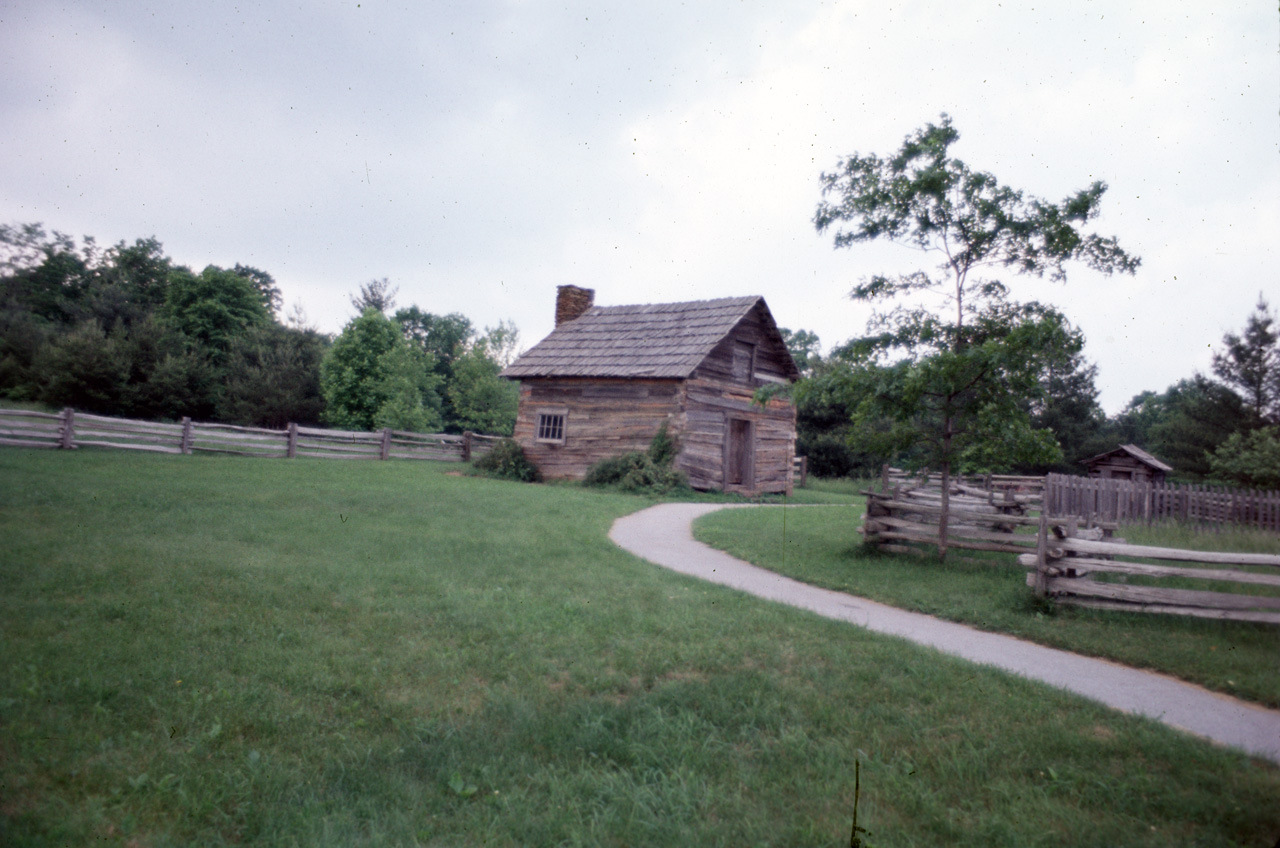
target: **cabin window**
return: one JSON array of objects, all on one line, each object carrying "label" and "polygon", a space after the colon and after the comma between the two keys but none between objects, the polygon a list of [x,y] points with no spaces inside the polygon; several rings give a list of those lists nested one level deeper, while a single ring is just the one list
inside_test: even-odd
[{"label": "cabin window", "polygon": [[750,343],[734,340],[733,345],[733,356],[732,373],[735,380],[746,382],[750,382],[753,376],[756,345]]},{"label": "cabin window", "polygon": [[536,435],[536,441],[546,443],[561,444],[565,443],[565,427],[567,415],[565,411],[540,411],[538,415]]}]

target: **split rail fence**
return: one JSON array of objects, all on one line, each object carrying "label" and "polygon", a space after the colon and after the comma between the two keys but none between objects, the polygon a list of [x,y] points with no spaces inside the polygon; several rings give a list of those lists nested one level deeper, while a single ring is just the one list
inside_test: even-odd
[{"label": "split rail fence", "polygon": [[73,449],[86,446],[179,454],[216,453],[273,458],[309,457],[351,459],[419,459],[449,461],[468,461],[486,453],[502,438],[477,434],[424,434],[388,429],[372,432],[333,430],[306,427],[291,423],[283,430],[194,422],[186,417],[179,423],[160,423],[79,413],[67,408],[58,414],[0,408],[0,444],[27,447]]},{"label": "split rail fence", "polygon": [[1082,477],[1051,474],[1045,479],[1045,508],[1053,515],[1071,515],[1118,523],[1153,523],[1165,520],[1174,520],[1203,529],[1219,529],[1229,524],[1254,527],[1280,533],[1280,492],[1235,489],[1222,486],[1146,482]]},{"label": "split rail fence", "polygon": [[[1037,499],[1031,494],[1016,494],[1011,488],[1000,492],[983,490],[963,483],[953,483],[948,506],[947,548],[1016,553],[1034,551],[1036,539],[1029,531],[1019,532],[1020,528],[1029,528],[1039,524]],[[891,552],[919,552],[938,545],[942,505],[941,488],[937,484],[923,483],[916,477],[914,484],[897,483],[878,492],[866,491],[867,507],[862,530],[866,542]]]},{"label": "split rail fence", "polygon": [[[1187,550],[1127,544],[1112,537],[1116,523],[1098,521],[1098,515],[1056,515],[1047,490],[1043,508],[1035,494],[979,489],[970,482],[954,482],[949,499],[946,547],[1018,554],[1010,563],[1028,570],[1027,582],[1036,594],[1058,603],[1112,610],[1173,614],[1280,624],[1280,556]],[[921,552],[938,547],[942,491],[935,480],[885,473],[881,492],[868,491],[862,531],[867,542],[890,552]],[[1206,581],[1231,584],[1234,591],[1209,591],[1185,587]],[[1171,581],[1177,585],[1150,585],[1160,581]]]},{"label": "split rail fence", "polygon": [[[1058,521],[1042,516],[1038,526],[1036,551],[1018,556],[1019,563],[1031,569],[1026,580],[1038,596],[1050,598],[1057,603],[1103,609],[1168,614],[1280,624],[1280,583],[1280,556],[1260,554],[1196,551],[1130,544],[1098,538],[1097,534],[1078,531],[1078,520]],[[1149,585],[1128,585],[1130,577],[1235,584],[1244,591],[1227,592]],[[1228,565],[1236,568],[1213,568],[1205,565]],[[1098,576],[1115,577],[1108,579],[1094,579]]]}]

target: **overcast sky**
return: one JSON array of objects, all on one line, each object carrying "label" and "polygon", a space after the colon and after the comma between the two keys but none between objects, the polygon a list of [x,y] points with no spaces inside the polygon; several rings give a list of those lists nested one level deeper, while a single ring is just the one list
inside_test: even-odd
[{"label": "overcast sky", "polygon": [[1056,201],[1100,178],[1111,186],[1095,228],[1144,260],[1137,276],[1104,277],[1074,266],[1065,284],[1008,278],[1017,298],[1051,301],[1085,332],[1104,408],[1115,413],[1135,394],[1206,370],[1224,332],[1240,329],[1262,291],[1280,308],[1280,21],[1274,0],[1136,0],[1129,2],[978,0],[743,0],[574,3],[519,0],[200,3],[0,1],[0,222],[31,222],[105,243],[155,235],[175,261],[191,266],[249,264],[275,275],[288,307],[299,302],[314,325],[334,333],[352,316],[348,295],[373,277],[399,285],[398,302],[438,313],[462,312],[480,327],[512,319],[528,347],[551,330],[555,286],[570,283],[595,288],[599,305],[764,294],[780,326],[815,331],[826,349],[862,331],[870,310],[846,296],[863,275],[927,267],[922,254],[877,244],[838,251],[811,226],[822,172],[848,153],[891,153],[908,133],[947,112],[961,134],[954,155],[1030,194]]}]

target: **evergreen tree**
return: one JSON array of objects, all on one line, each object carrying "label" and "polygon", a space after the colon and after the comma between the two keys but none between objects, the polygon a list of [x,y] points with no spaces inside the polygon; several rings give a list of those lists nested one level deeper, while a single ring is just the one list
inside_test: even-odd
[{"label": "evergreen tree", "polygon": [[1260,295],[1255,310],[1248,318],[1243,334],[1226,333],[1223,338],[1223,351],[1213,354],[1212,369],[1218,379],[1241,394],[1248,410],[1258,422],[1280,423],[1280,327],[1266,300]]}]

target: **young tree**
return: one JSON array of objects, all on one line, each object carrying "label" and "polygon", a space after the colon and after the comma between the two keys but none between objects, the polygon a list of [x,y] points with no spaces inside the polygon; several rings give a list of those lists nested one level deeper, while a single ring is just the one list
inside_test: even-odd
[{"label": "young tree", "polygon": [[1233,434],[1208,458],[1214,477],[1251,488],[1275,490],[1280,488],[1280,427],[1272,426]]},{"label": "young tree", "polygon": [[436,391],[442,380],[434,372],[433,358],[422,350],[409,344],[397,324],[372,306],[347,325],[331,347],[321,366],[321,385],[326,405],[324,419],[335,426],[366,430],[386,427],[423,432],[436,430],[441,426],[440,399]]},{"label": "young tree", "polygon": [[1226,333],[1223,338],[1224,351],[1214,353],[1212,360],[1212,371],[1223,383],[1241,393],[1247,407],[1257,420],[1280,424],[1280,327],[1266,300],[1260,295],[1255,310],[1248,318],[1243,334]]},{"label": "young tree", "polygon": [[518,384],[498,376],[502,366],[489,352],[485,344],[476,344],[454,362],[452,379],[445,390],[453,416],[452,425],[458,429],[505,436],[512,434],[516,418],[519,393]]},{"label": "young tree", "polygon": [[[1030,425],[1027,402],[1040,392],[1040,377],[1047,363],[1068,341],[1064,319],[1050,307],[1009,302],[1007,286],[987,274],[1003,270],[1064,280],[1067,261],[1080,261],[1101,273],[1134,272],[1140,261],[1123,251],[1114,239],[1080,231],[1097,214],[1106,185],[1099,181],[1057,203],[1026,196],[949,155],[959,135],[945,114],[940,121],[910,135],[890,158],[855,154],[821,177],[823,197],[812,220],[820,233],[832,231],[837,249],[882,238],[938,257],[936,270],[871,276],[852,289],[851,298],[867,302],[901,301],[892,311],[877,314],[854,348],[871,365],[881,366],[872,405],[895,421],[897,442],[925,448],[921,456],[940,468],[943,480],[943,509],[938,548],[945,557],[950,477],[955,464],[1054,461],[1056,452],[1052,436]],[[917,301],[920,295],[941,298],[934,307]]]}]

